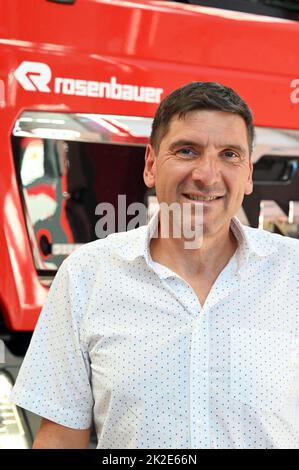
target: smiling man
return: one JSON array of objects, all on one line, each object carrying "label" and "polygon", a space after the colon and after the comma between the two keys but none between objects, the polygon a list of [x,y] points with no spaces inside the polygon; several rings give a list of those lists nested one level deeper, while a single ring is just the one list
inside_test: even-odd
[{"label": "smiling man", "polygon": [[[206,92],[195,83],[173,93],[171,97],[162,104],[157,114],[151,138],[151,145],[147,146],[144,179],[149,187],[156,187],[157,200],[172,206],[172,203],[201,205],[203,239],[199,250],[187,250],[184,237],[154,237],[151,243],[151,254],[153,259],[169,267],[191,285],[203,305],[213,283],[237,248],[237,240],[230,228],[231,220],[241,206],[245,194],[252,193],[252,163],[250,156],[252,150],[253,130],[252,119],[248,107],[239,100],[239,110],[234,102],[234,108],[230,110],[228,96],[220,96],[221,90],[216,84],[203,85],[213,93],[213,87],[215,96],[203,97]],[[196,93],[202,93],[202,100],[211,100],[210,109],[204,109],[209,103],[203,103],[202,109],[197,107]],[[237,100],[237,96],[231,91],[231,99]],[[219,104],[215,97],[219,94]]]},{"label": "smiling man", "polygon": [[[98,440],[98,448],[185,448],[299,448],[299,320],[298,316],[299,244],[296,240],[243,226],[235,215],[241,206],[244,196],[252,192],[252,167],[251,156],[254,134],[251,112],[245,102],[231,89],[217,83],[195,82],[176,90],[163,100],[157,111],[145,159],[144,180],[149,188],[155,187],[160,206],[190,206],[189,221],[194,230],[199,228],[202,234],[201,245],[187,250],[185,234],[177,238],[171,230],[167,239],[162,234],[162,211],[157,212],[148,225],[125,233],[114,234],[80,248],[63,263],[53,283],[11,397],[17,404],[42,416],[43,421],[34,443],[35,448],[78,448],[87,446],[90,426],[94,419]],[[196,216],[198,207],[202,216],[199,222]]]}]

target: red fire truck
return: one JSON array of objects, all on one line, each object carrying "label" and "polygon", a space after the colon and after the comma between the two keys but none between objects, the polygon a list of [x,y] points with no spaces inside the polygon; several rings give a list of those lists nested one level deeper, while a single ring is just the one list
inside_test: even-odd
[{"label": "red fire truck", "polygon": [[255,187],[253,195],[246,198],[239,216],[247,223],[258,227],[270,221],[266,209],[274,205],[281,215],[268,227],[298,237],[297,208],[299,197],[298,165],[299,157],[299,72],[297,48],[299,41],[299,13],[296,9],[297,2],[269,1],[213,1],[175,2],[147,0],[11,0],[0,2],[0,140],[1,144],[0,227],[0,448],[29,447],[38,423],[33,415],[24,413],[9,403],[8,396],[53,278],[62,261],[76,246],[96,239],[95,228],[98,218],[95,208],[99,202],[110,202],[116,208],[119,194],[126,195],[126,203],[147,201],[155,196],[148,193],[142,179],[145,146],[150,132],[152,117],[161,99],[173,89],[190,81],[217,81],[236,89],[249,104],[254,113],[257,135],[253,158]]}]

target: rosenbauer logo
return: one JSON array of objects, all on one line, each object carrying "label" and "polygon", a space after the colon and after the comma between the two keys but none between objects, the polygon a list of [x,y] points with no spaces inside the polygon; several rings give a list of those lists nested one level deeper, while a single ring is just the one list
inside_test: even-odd
[{"label": "rosenbauer logo", "polygon": [[51,79],[52,74],[49,66],[43,63],[36,62],[32,62],[24,61],[18,68],[14,73],[15,77],[25,90],[30,91],[37,91],[49,93],[51,91],[48,85]]},{"label": "rosenbauer logo", "polygon": [[[27,91],[61,94],[66,95],[85,96],[95,98],[99,98],[149,103],[160,103],[162,94],[164,90],[159,88],[118,83],[116,77],[111,77],[110,81],[106,82],[60,77],[54,77],[52,80],[52,72],[50,67],[46,63],[23,61],[13,74],[21,86]],[[50,88],[50,81],[52,84],[52,88]]]}]

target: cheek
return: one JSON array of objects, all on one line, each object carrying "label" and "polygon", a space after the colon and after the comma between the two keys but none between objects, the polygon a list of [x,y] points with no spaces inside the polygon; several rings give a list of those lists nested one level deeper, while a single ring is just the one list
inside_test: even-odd
[{"label": "cheek", "polygon": [[249,173],[240,168],[240,171],[236,171],[231,174],[227,175],[224,179],[225,180],[227,185],[231,190],[232,192],[236,194],[243,193],[248,187],[248,183]]},{"label": "cheek", "polygon": [[187,168],[183,165],[179,165],[174,162],[168,164],[157,166],[156,180],[160,185],[169,186],[178,186],[187,179],[190,173]]}]

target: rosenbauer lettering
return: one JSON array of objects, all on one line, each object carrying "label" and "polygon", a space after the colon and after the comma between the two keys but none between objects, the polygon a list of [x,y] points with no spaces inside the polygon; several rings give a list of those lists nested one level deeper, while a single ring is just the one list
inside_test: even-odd
[{"label": "rosenbauer lettering", "polygon": [[57,77],[55,80],[55,85],[54,89],[55,93],[61,93],[65,95],[71,95],[95,97],[121,100],[142,102],[151,103],[159,103],[161,100],[161,95],[164,89],[158,88],[141,86],[117,83],[116,77],[111,77],[110,82],[102,82],[83,80],[77,80],[69,78],[63,78]]},{"label": "rosenbauer lettering", "polygon": [[23,61],[13,74],[19,83],[26,91],[41,92],[53,92],[57,94],[81,96],[85,96],[95,98],[99,98],[151,103],[159,103],[161,100],[161,96],[164,90],[160,88],[151,87],[128,84],[118,83],[116,77],[112,76],[108,82],[60,77],[54,77],[53,82],[54,86],[52,90],[49,84],[52,79],[52,72],[50,67],[46,63]]}]

